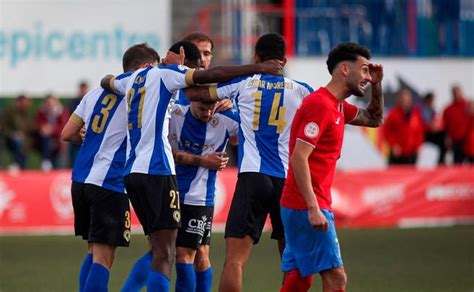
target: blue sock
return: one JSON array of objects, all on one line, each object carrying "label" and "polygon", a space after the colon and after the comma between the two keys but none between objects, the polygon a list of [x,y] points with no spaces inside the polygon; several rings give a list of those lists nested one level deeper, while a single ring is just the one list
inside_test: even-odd
[{"label": "blue sock", "polygon": [[96,263],[93,263],[90,268],[89,275],[87,279],[84,291],[87,292],[108,292],[109,271],[108,269],[100,264]]},{"label": "blue sock", "polygon": [[196,292],[209,292],[211,291],[212,281],[213,272],[212,271],[212,267],[210,267],[204,271],[200,272],[195,272],[196,274]]},{"label": "blue sock", "polygon": [[132,268],[124,285],[120,292],[139,292],[145,286],[147,282],[148,274],[150,270],[152,258],[152,252],[148,252],[137,261]]},{"label": "blue sock", "polygon": [[82,265],[80,269],[79,276],[79,291],[82,292],[84,291],[86,282],[89,272],[90,268],[92,264],[93,258],[92,254],[88,253],[83,260]]},{"label": "blue sock", "polygon": [[147,286],[147,291],[150,292],[168,292],[170,287],[170,279],[165,275],[160,272],[150,270],[148,275]]},{"label": "blue sock", "polygon": [[192,291],[194,292],[196,288],[196,279],[193,264],[180,263],[176,263],[176,269],[177,275],[176,279],[175,292],[187,292]]}]

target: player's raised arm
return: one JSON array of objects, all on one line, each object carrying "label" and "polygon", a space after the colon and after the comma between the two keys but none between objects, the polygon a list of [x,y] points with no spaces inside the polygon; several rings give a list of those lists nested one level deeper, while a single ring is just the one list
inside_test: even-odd
[{"label": "player's raised arm", "polygon": [[369,66],[370,74],[372,78],[371,83],[371,96],[370,100],[366,109],[359,109],[357,116],[349,124],[353,125],[371,127],[380,127],[383,123],[383,118],[384,100],[383,96],[381,83],[383,78],[383,66],[379,64],[375,64],[371,63]]},{"label": "player's raised arm", "polygon": [[236,77],[254,74],[267,74],[283,76],[283,62],[279,60],[269,60],[264,62],[253,64],[237,66],[221,66],[212,68],[207,70],[203,70],[195,71],[193,75],[193,84],[201,84],[223,82],[227,81]]},{"label": "player's raised arm", "polygon": [[115,76],[113,75],[107,75],[101,79],[100,86],[105,89],[111,91],[115,92],[114,84]]}]

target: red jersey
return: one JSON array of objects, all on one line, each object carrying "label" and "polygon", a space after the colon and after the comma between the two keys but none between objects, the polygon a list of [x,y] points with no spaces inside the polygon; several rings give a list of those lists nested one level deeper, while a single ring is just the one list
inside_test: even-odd
[{"label": "red jersey", "polygon": [[[308,159],[313,189],[319,205],[320,209],[332,210],[331,206],[332,200],[330,189],[333,181],[336,166],[336,162],[340,156],[342,146],[344,131],[344,124],[349,122],[356,117],[358,110],[356,106],[350,104],[345,101],[341,103],[325,88],[323,87],[304,98],[304,99],[294,118],[291,129],[289,151],[291,157],[297,140],[307,143],[315,148]],[[286,182],[283,191],[281,201],[281,206],[293,209],[307,209],[307,205],[299,190],[294,176],[293,167],[290,163]]]},{"label": "red jersey", "polygon": [[391,148],[397,145],[400,147],[402,156],[409,156],[418,153],[419,147],[424,143],[424,129],[423,122],[420,111],[418,107],[413,107],[410,113],[406,115],[400,106],[395,106],[389,113],[382,128],[385,139]]},{"label": "red jersey", "polygon": [[454,142],[458,142],[462,141],[465,137],[467,131],[468,119],[466,114],[466,102],[463,100],[454,102],[446,108],[443,113],[443,120],[448,137]]}]

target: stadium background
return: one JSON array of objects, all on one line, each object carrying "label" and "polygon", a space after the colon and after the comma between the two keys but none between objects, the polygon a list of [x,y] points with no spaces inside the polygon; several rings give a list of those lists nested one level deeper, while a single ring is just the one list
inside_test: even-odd
[{"label": "stadium background", "polygon": [[[76,94],[77,84],[84,79],[93,87],[104,74],[121,72],[121,55],[130,44],[146,41],[163,55],[171,44],[188,32],[201,31],[210,34],[216,42],[213,65],[251,63],[253,46],[259,35],[272,31],[281,32],[287,40],[289,61],[285,69],[288,77],[306,82],[316,88],[330,80],[324,63],[327,52],[340,41],[353,41],[370,47],[374,54],[373,60],[385,66],[384,86],[387,106],[392,106],[395,93],[402,88],[410,88],[418,98],[430,90],[437,94],[436,107],[440,111],[450,103],[452,84],[459,84],[468,98],[474,99],[474,0],[363,0],[355,1],[295,0],[273,1],[231,0],[212,1],[188,0],[133,1],[103,0],[98,1],[58,0],[19,1],[0,0],[0,111],[6,108],[13,98],[22,93],[35,98],[33,110],[45,94],[54,93],[65,103]],[[348,127],[336,177],[335,192],[339,224],[351,229],[341,229],[341,242],[349,277],[349,291],[472,291],[474,287],[474,188],[472,167],[435,167],[433,148],[424,147],[416,169],[387,168],[384,149],[378,142],[376,132]],[[71,234],[72,216],[69,197],[69,170],[60,170],[47,173],[40,172],[38,158],[33,158],[29,165],[33,170],[13,173],[6,170],[10,159],[0,135],[0,291],[70,291],[75,289],[75,280],[83,250],[83,243],[69,235],[56,237],[44,236],[55,233]],[[253,254],[244,278],[245,291],[276,291],[279,283],[276,247],[266,238]],[[110,291],[117,291],[133,261],[145,248],[145,243],[138,234],[131,248],[119,251],[112,275]],[[233,190],[236,169],[230,169],[221,174],[217,229],[221,229]],[[216,233],[212,253],[217,283],[223,255],[223,235]],[[407,230],[398,227],[418,227]],[[33,238],[28,234],[43,234]],[[141,229],[135,224],[135,233]]]}]

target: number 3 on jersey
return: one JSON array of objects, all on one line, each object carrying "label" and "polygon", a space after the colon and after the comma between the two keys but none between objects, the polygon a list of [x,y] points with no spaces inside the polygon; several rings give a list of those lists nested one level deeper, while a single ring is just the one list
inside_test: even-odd
[{"label": "number 3 on jersey", "polygon": [[[137,123],[136,128],[141,128],[142,126],[142,118],[143,106],[146,89],[145,87],[139,87],[138,90],[138,95],[139,99],[138,110]],[[128,111],[128,119],[129,123],[128,124],[128,128],[129,130],[133,129],[133,124],[130,120],[130,116],[132,109],[132,102],[135,96],[135,88],[132,87],[129,91],[127,95]]]},{"label": "number 3 on jersey", "polygon": [[[282,133],[287,123],[285,119],[286,109],[284,106],[280,106],[281,95],[280,91],[274,94],[273,99],[272,106],[270,114],[268,121],[268,125],[277,126],[277,133],[280,134]],[[252,92],[252,96],[255,100],[254,104],[253,130],[256,131],[259,129],[259,125],[261,106],[262,95],[262,91],[257,91],[253,93]]]},{"label": "number 3 on jersey", "polygon": [[100,114],[96,114],[93,119],[91,127],[94,133],[101,134],[104,129],[110,114],[110,111],[114,106],[117,101],[117,96],[113,94],[108,94],[102,99],[101,103],[103,106],[100,110]]}]

